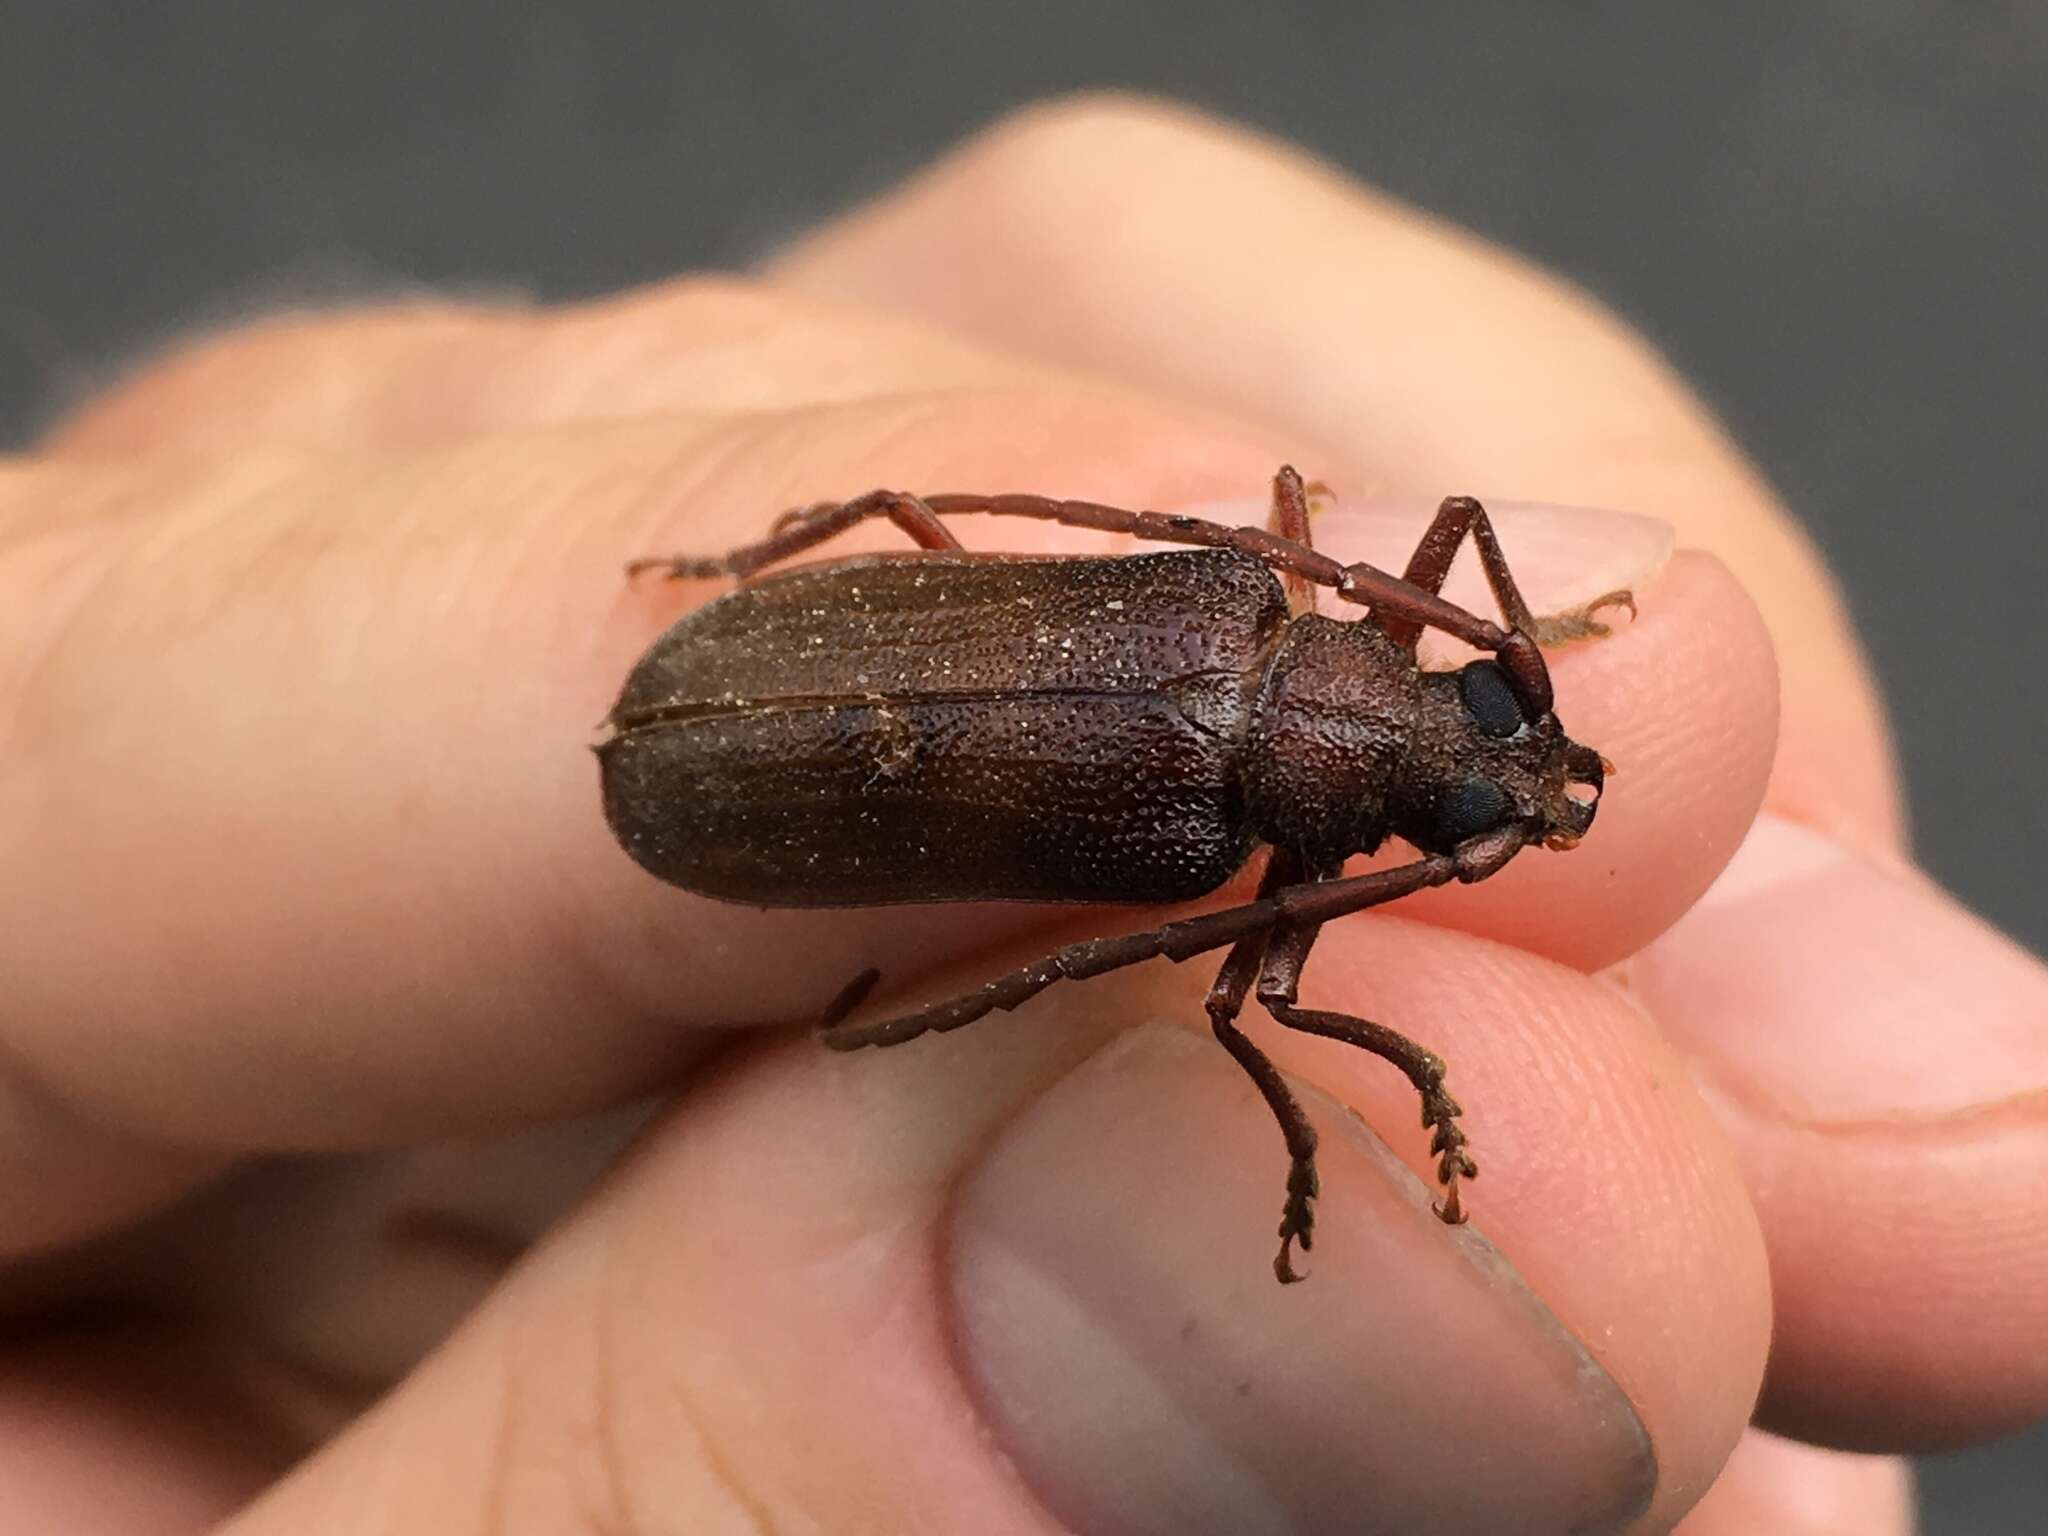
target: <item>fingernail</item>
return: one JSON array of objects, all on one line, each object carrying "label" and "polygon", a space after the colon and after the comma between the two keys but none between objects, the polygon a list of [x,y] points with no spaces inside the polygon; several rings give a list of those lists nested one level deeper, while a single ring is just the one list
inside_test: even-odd
[{"label": "fingernail", "polygon": [[1696,908],[1628,965],[1625,982],[1662,1024],[1709,1065],[1711,1078],[1752,1105],[1800,1123],[1926,1118],[1974,1110],[2048,1089],[2048,969],[1931,883],[1908,869],[1875,863],[1806,828],[1768,814],[1759,818],[1729,867]]},{"label": "fingernail", "polygon": [[1657,1470],[1647,1434],[1621,1389],[1473,1227],[1448,1228],[1433,1215],[1430,1192],[1353,1116],[1319,1094],[1303,1094],[1323,1136],[1317,1234],[1306,1283],[1281,1288],[1271,1270],[1286,1167],[1276,1127],[1256,1092],[1219,1047],[1168,1026],[1131,1031],[1074,1071],[999,1137],[962,1185],[953,1215],[949,1276],[965,1369],[996,1435],[1031,1485],[1063,1523],[1096,1536],[1200,1536],[1205,1533],[1608,1531],[1621,1528],[1650,1501]]},{"label": "fingernail", "polygon": [[[1533,611],[1539,615],[1570,610],[1612,591],[1648,588],[1676,550],[1674,527],[1656,518],[1631,513],[1540,503],[1490,500],[1485,502],[1516,582]],[[1436,500],[1338,500],[1316,514],[1311,525],[1312,540],[1320,550],[1344,561],[1363,561],[1400,573],[1438,509]],[[1474,612],[1492,614],[1494,603],[1477,559],[1468,551],[1459,555],[1442,591],[1447,599]],[[1181,510],[1226,522],[1264,524],[1266,503],[1236,502]],[[1601,618],[1626,624],[1627,610]]]}]

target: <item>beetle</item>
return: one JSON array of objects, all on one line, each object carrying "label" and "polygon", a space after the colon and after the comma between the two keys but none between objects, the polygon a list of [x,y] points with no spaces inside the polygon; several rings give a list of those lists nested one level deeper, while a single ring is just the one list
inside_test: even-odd
[{"label": "beetle", "polygon": [[[1317,1135],[1277,1069],[1237,1023],[1249,993],[1282,1025],[1350,1044],[1391,1061],[1417,1089],[1449,1223],[1465,1219],[1458,1184],[1477,1175],[1442,1059],[1399,1032],[1359,1017],[1297,1007],[1298,981],[1322,923],[1431,886],[1486,879],[1530,844],[1568,850],[1591,828],[1610,763],[1563,732],[1540,645],[1607,632],[1594,613],[1633,600],[1625,591],[1541,621],[1528,611],[1480,502],[1447,497],[1400,577],[1314,550],[1309,487],[1286,465],[1275,476],[1267,528],[1030,495],[912,495],[887,490],[783,513],[764,539],[718,556],[634,560],[627,568],[681,578],[740,577],[740,586],[676,622],[631,670],[598,743],[605,817],[624,850],[659,879],[719,899],[769,908],[976,900],[1168,904],[1221,888],[1263,847],[1269,850],[1253,900],[1133,934],[1077,942],[967,994],[878,1022],[849,1019],[879,974],[865,971],[824,1012],[821,1038],[836,1050],[897,1044],[1015,1007],[1056,981],[1228,948],[1205,1004],[1215,1035],[1251,1078],[1280,1125],[1290,1162],[1274,1272],[1283,1284],[1299,1279],[1291,1252],[1313,1245]],[[1041,557],[966,552],[945,519],[971,513],[1035,518],[1184,547],[1117,556]],[[860,521],[891,520],[918,548],[762,572]],[[1453,557],[1469,536],[1505,622],[1498,625],[1440,597]],[[1483,653],[1455,671],[1418,667],[1423,628],[1440,629]],[[1341,879],[1345,858],[1374,851],[1392,835],[1421,855],[1399,866]],[[1365,608],[1351,621],[1315,612],[1317,587]]]}]

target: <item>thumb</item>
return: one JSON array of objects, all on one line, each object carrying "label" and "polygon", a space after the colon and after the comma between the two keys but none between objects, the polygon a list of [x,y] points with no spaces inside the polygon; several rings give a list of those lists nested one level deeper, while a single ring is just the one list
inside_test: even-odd
[{"label": "thumb", "polygon": [[[1715,1378],[1720,1360],[1757,1353],[1734,1322],[1702,1328],[1704,1360],[1673,1373],[1658,1356],[1672,1330],[1620,1324],[1589,1349],[1585,1297],[1533,1265],[1527,1282],[1484,1237],[1436,1221],[1427,1188],[1354,1117],[1311,1095],[1324,1135],[1325,1202],[1311,1283],[1282,1290],[1265,1261],[1276,1196],[1271,1126],[1224,1052],[1177,1029],[1117,1025],[1194,1012],[1202,975],[1158,966],[1043,997],[1006,1029],[969,1030],[889,1054],[831,1055],[806,1039],[747,1045],[700,1079],[579,1210],[408,1381],[228,1527],[239,1536],[505,1528],[977,1533],[1388,1530],[1615,1529],[1649,1505],[1668,1519],[1727,1423],[1679,1404],[1658,1382]],[[1646,1207],[1667,1222],[1629,1285],[1667,1294],[1664,1262],[1715,1241],[1713,1205],[1651,1194]],[[1500,948],[1521,989],[1574,988],[1561,1027],[1620,1028],[1621,1005],[1561,968]],[[1638,1169],[1675,1167],[1703,1121],[1660,1123],[1655,1105],[1624,1118],[1649,1139],[1626,1155]],[[1647,1059],[1619,1070],[1635,1103],[1655,1076]],[[1734,1418],[1753,1384],[1753,1362],[1733,1385]]]}]

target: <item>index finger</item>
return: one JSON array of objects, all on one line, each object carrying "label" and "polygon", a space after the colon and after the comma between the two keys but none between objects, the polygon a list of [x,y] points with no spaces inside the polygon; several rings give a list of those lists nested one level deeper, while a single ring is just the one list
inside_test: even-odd
[{"label": "index finger", "polygon": [[1003,346],[1222,407],[1302,443],[1303,461],[1348,495],[1438,497],[1451,492],[1629,509],[1672,522],[1681,544],[1713,551],[1757,600],[1774,642],[1783,679],[1784,725],[1769,796],[1773,807],[1857,845],[1895,846],[1902,838],[1901,810],[1882,709],[1832,581],[1810,543],[1710,416],[1653,350],[1590,299],[1513,255],[1381,197],[1284,145],[1163,105],[1110,98],[1031,109],[997,126],[897,191],[796,244],[773,269],[793,288],[915,313]]},{"label": "index finger", "polygon": [[[146,538],[116,516],[7,551],[0,573],[21,595],[1,612],[54,642],[0,702],[9,738],[0,773],[0,971],[10,979],[2,1058],[33,1094],[95,1129],[122,1169],[158,1168],[152,1144],[225,1151],[371,1144],[578,1110],[630,1097],[661,1081],[712,1027],[806,1022],[861,968],[879,964],[896,984],[979,943],[1048,920],[1042,907],[767,913],[694,898],[651,882],[606,837],[587,743],[629,664],[679,604],[665,589],[629,593],[618,573],[622,555],[679,546],[716,549],[759,533],[764,509],[873,485],[1046,486],[1129,505],[1190,506],[1266,478],[1274,451],[1168,410],[1104,396],[957,390],[727,423],[685,417],[595,426],[394,456],[251,464],[240,502],[154,500]],[[1596,920],[1551,925],[1624,945],[1672,919],[1712,875],[1754,803],[1769,735],[1768,656],[1758,644],[1725,711],[1753,746],[1741,754],[1706,750],[1679,695],[1636,718],[1670,746],[1646,782],[1685,783],[1722,832],[1681,839],[1669,859],[1542,856]],[[1741,595],[1709,570],[1687,600],[1613,642],[1615,699],[1648,692],[1636,671],[1682,671],[1694,628],[1740,628]],[[58,1177],[8,1178],[0,1232],[19,1244],[101,1218],[76,1181],[94,1158],[74,1148]],[[28,466],[9,484],[18,527],[49,505],[118,504],[147,466]],[[68,611],[37,595],[36,559],[133,538]],[[5,1137],[0,1166],[48,1170],[45,1140]],[[1139,909],[1099,918],[1106,931],[1154,926]],[[1610,849],[1629,844],[1625,795],[1607,826]],[[1642,834],[1661,839],[1666,820],[1646,798]],[[1595,694],[1564,681],[1582,711]]]},{"label": "index finger", "polygon": [[[2048,972],[1900,865],[1897,790],[1880,709],[1835,589],[1812,548],[1711,418],[1647,344],[1586,296],[1508,254],[1380,197],[1277,143],[1157,105],[1083,100],[1019,114],[898,192],[794,248],[779,275],[804,290],[886,304],[1007,343],[1230,406],[1326,444],[1323,472],[1345,489],[1533,495],[1652,511],[1722,558],[1756,597],[1775,643],[1785,709],[1767,809],[1714,899],[1651,947],[1621,975],[1687,1049],[1737,1138],[1771,1248],[1778,1323],[1763,1413],[1775,1428],[1872,1450],[1954,1442],[2008,1428],[2048,1406],[2048,1371],[2014,1343],[2041,1333],[2048,1234],[2033,1214],[2048,1166]],[[1586,850],[1457,895],[1461,924],[1527,877],[1604,855],[1656,856],[1605,813]],[[1595,673],[1626,654],[1635,630],[1560,661]],[[1586,736],[1623,764],[1614,810],[1644,783],[1628,753]],[[1576,696],[1603,697],[1560,675],[1560,714],[1577,731]],[[1640,709],[1665,679],[1641,670],[1630,679]],[[1574,907],[1548,892],[1539,921],[1566,922]],[[1690,629],[1690,646],[1712,648],[1718,630]],[[1667,601],[1660,588],[1642,606],[1653,623]],[[1693,723],[1714,732],[1723,714],[1703,708]],[[1626,709],[1601,729],[1628,730]]]}]

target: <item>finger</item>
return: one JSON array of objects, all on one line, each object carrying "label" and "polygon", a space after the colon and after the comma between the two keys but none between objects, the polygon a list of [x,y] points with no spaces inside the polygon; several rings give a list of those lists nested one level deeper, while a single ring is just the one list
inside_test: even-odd
[{"label": "finger", "polygon": [[1438,496],[1453,491],[1636,510],[1673,522],[1681,543],[1714,551],[1759,601],[1783,667],[1786,726],[1771,790],[1776,808],[1861,845],[1896,843],[1901,819],[1882,712],[1832,582],[1807,541],[1705,410],[1643,342],[1584,296],[1509,255],[1375,195],[1277,143],[1160,105],[1088,98],[1018,114],[875,205],[807,238],[775,266],[776,276],[801,291],[894,307],[1004,347],[1205,401],[1318,446],[1313,471],[1354,494]]},{"label": "finger", "polygon": [[[1203,976],[1160,966],[1045,995],[1009,1023],[885,1053],[839,1058],[800,1041],[769,1048],[703,1080],[621,1171],[409,1382],[234,1525],[236,1533],[461,1529],[494,1503],[532,1516],[596,1506],[615,1524],[961,1530],[1141,1531],[1615,1529],[1647,1504],[1643,1529],[1667,1526],[1738,1439],[1768,1330],[1762,1260],[1731,1165],[1641,1019],[1610,991],[1531,956],[1420,925],[1370,920],[1344,926],[1352,964],[1390,979],[1389,1008],[1428,999],[1430,1030],[1454,1040],[1498,1145],[1499,1196],[1469,1229],[1444,1228],[1424,1187],[1360,1124],[1318,1097],[1326,1160],[1315,1276],[1283,1290],[1268,1267],[1283,1160],[1271,1119],[1226,1056],[1209,1040],[1160,1025],[1109,1038],[1127,1017],[1199,1018]],[[1493,1018],[1507,996],[1543,1023],[1576,1070],[1532,1084]],[[1562,1104],[1613,1126],[1605,1157],[1581,1157],[1558,1135]],[[1369,1075],[1312,1041],[1324,1079],[1346,1093]],[[1411,1094],[1385,1125],[1404,1156],[1421,1156]],[[1552,1143],[1560,1161],[1508,1153]]]},{"label": "finger", "polygon": [[[10,625],[0,706],[0,953],[10,1094],[49,1113],[6,1128],[9,1176],[0,1245],[17,1252],[109,1219],[77,1195],[142,1178],[161,1196],[166,1142],[207,1168],[222,1150],[383,1141],[614,1101],[647,1086],[692,1050],[686,1027],[808,1018],[858,969],[926,945],[958,944],[988,921],[967,908],[931,915],[906,939],[897,913],[769,914],[683,898],[642,876],[605,835],[587,744],[634,656],[673,614],[679,593],[627,588],[621,557],[686,542],[717,548],[757,535],[766,510],[882,482],[981,481],[1058,463],[1074,491],[1117,499],[1211,500],[1271,453],[1134,405],[990,390],[715,422],[681,417],[384,460],[262,460],[225,487],[205,473],[83,463],[24,468],[1,484],[0,526],[23,535],[0,559],[0,621]],[[128,506],[148,508],[147,538],[122,524]],[[42,1131],[76,1130],[59,1160]],[[802,964],[748,965],[746,957],[795,953]]]},{"label": "finger", "polygon": [[[203,1149],[352,1144],[588,1107],[647,1087],[704,1026],[809,1020],[851,975],[874,963],[897,979],[997,930],[1044,921],[1034,912],[763,912],[694,899],[647,881],[605,836],[584,744],[631,660],[677,601],[664,590],[627,592],[615,572],[621,551],[739,542],[761,513],[829,485],[1014,483],[1022,465],[1060,465],[1054,483],[1111,499],[1171,506],[1209,500],[1263,451],[1093,398],[984,393],[709,427],[688,422],[615,428],[336,470],[324,465],[254,494],[225,525],[211,505],[165,509],[146,547],[111,564],[18,698],[1,836],[7,868],[37,873],[0,891],[0,938],[17,1005],[6,1022],[10,1058],[37,1088],[94,1126]],[[1710,841],[1679,837],[1664,864],[1553,860],[1591,918],[1554,927],[1584,951],[1617,946],[1585,933],[1675,916],[1723,855]],[[1697,701],[1662,694],[1664,767],[1738,822],[1755,787],[1697,730]],[[1726,629],[1744,612],[1731,588],[1707,571],[1667,612]],[[1646,623],[1610,664],[1683,674],[1684,637]],[[1714,699],[1748,740],[1768,737],[1768,692],[1758,686]]]},{"label": "finger", "polygon": [[[894,304],[976,333],[1156,383],[1161,379],[1256,414],[1251,396],[1360,465],[1361,485],[1491,486],[1652,509],[1725,558],[1764,607],[1784,678],[1784,728],[1768,803],[1782,816],[1827,833],[1843,870],[1896,841],[1893,790],[1878,716],[1830,587],[1810,552],[1704,414],[1637,340],[1559,285],[1465,238],[1413,217],[1262,141],[1155,109],[1086,105],[1025,115],[964,151],[906,191],[796,249],[780,274],[807,290]],[[1653,1009],[1710,1065],[1735,1055],[1741,1081],[1760,1087],[1729,1102],[1787,1291],[1767,1413],[1803,1433],[1884,1446],[1973,1434],[2042,1409],[2035,1373],[1998,1368],[1999,1390],[1978,1398],[1984,1363],[2009,1349],[2009,1335],[1969,1320],[2000,1315],[2014,1286],[2041,1295],[2041,1264],[2027,1253],[2005,1268],[1973,1262],[1992,1233],[2024,1247],[2039,1223],[2017,1220],[2011,1203],[2040,1180],[2030,1091],[2043,1075],[2035,1039],[1992,1025],[1995,1046],[1954,1058],[1979,1064],[1987,1080],[1956,1096],[1953,1075],[1920,1070],[1950,1019],[1968,1040],[2039,993],[2039,971],[1931,894],[1907,912],[1890,900],[1859,902],[1887,918],[1855,929],[1780,899],[1740,930],[1754,955],[1705,922],[1664,942],[1685,947]],[[969,207],[997,258],[937,271],[940,231]],[[1876,998],[1858,977],[1895,977],[1897,953],[1922,957],[1914,986]],[[1832,1069],[1856,1086],[1841,1114],[1810,1109]],[[1775,1071],[1773,1045],[1803,1031],[1826,1043],[1827,1065],[1788,1047]],[[1974,1342],[1950,1355],[1924,1321],[1931,1307]],[[1040,279],[995,305],[1011,256]],[[1946,1120],[1938,1135],[1914,1100],[1932,1084]],[[1908,1020],[1893,1002],[1936,991],[1941,1005]],[[1823,1014],[1796,975],[1837,988]],[[1962,939],[1979,961],[1958,965],[1942,937]],[[1073,249],[1061,237],[1078,227],[1104,235]],[[1895,1231],[1922,1239],[1902,1261]],[[1777,985],[1805,1003],[1768,1006]],[[1033,307],[1025,293],[1057,293],[1059,303]],[[1824,1144],[1812,1138],[1815,1118],[1835,1126]],[[1614,809],[1633,782],[1624,763]],[[1988,1112],[1969,1137],[1970,1105]],[[2037,1325],[2022,1302],[2015,1330]],[[1918,1279],[1894,1287],[1901,1263]]]},{"label": "finger", "polygon": [[63,1330],[0,1350],[0,1486],[8,1490],[4,1524],[9,1533],[87,1533],[91,1536],[159,1536],[163,1533],[209,1530],[262,1489],[293,1457],[289,1438],[246,1408],[247,1365],[217,1347],[196,1349],[129,1326],[109,1331]]},{"label": "finger", "polygon": [[1779,1326],[1762,1412],[1765,1423],[1802,1437],[1862,1449],[1926,1449],[1984,1439],[2048,1413],[2048,1230],[2041,1216],[2048,1169],[2048,971],[1909,869],[1852,855],[1812,831],[1766,816],[1709,899],[1625,970],[1631,989],[1684,1047],[1737,1141],[1771,1249]]},{"label": "finger", "polygon": [[1754,1431],[1745,1436],[1726,1468],[1698,1506],[1677,1526],[1678,1536],[1750,1536],[1763,1531],[1778,1536],[1911,1536],[1915,1529],[1911,1473],[1903,1460],[1826,1450]]},{"label": "finger", "polygon": [[403,448],[521,427],[669,412],[778,411],[964,385],[1078,385],[1061,371],[965,343],[921,322],[763,290],[739,279],[693,276],[581,304],[553,307],[417,299],[326,313],[289,313],[186,341],[89,402],[51,431],[39,451],[73,458],[173,453],[194,458],[246,457],[253,451]]}]

